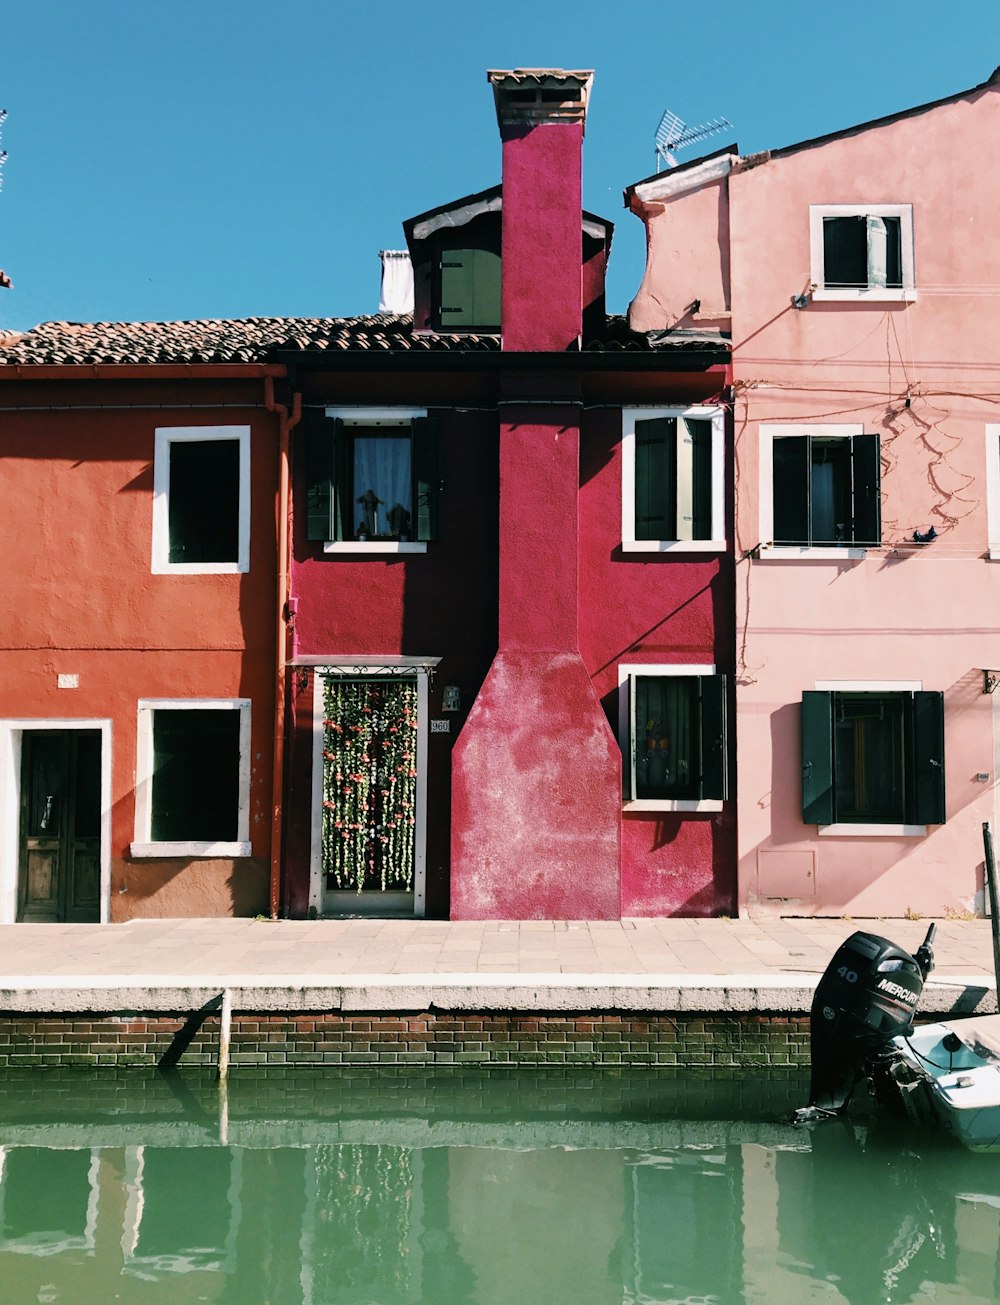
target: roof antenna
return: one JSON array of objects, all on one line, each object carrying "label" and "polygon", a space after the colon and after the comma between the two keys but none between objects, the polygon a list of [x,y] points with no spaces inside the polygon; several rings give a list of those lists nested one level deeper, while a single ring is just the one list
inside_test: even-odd
[{"label": "roof antenna", "polygon": [[665,109],[655,134],[656,168],[658,174],[661,170],[661,165],[672,169],[677,163],[675,152],[721,131],[732,128],[732,124],[723,117],[714,119],[695,127],[689,127],[675,114]]}]

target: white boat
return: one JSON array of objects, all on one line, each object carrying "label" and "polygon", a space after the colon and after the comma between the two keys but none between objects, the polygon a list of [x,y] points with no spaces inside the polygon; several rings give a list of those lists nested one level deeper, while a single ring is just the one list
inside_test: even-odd
[{"label": "white boat", "polygon": [[976,1150],[1000,1150],[1000,1014],[959,1018],[916,1027],[912,1032],[892,1038],[875,1076],[877,1095],[882,1096],[879,1084],[894,1085],[906,1115],[921,1123],[938,1122],[964,1146]]}]

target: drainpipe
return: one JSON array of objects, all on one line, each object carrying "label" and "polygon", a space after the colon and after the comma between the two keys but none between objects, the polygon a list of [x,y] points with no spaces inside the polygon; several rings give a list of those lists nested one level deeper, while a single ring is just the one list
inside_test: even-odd
[{"label": "drainpipe", "polygon": [[290,434],[301,418],[301,392],[293,393],[291,415],[286,405],[275,402],[273,377],[267,376],[264,380],[266,409],[279,417],[279,475],[277,509],[278,544],[277,573],[275,689],[272,791],[271,853],[269,896],[269,910],[272,918],[278,917],[280,903],[281,857],[283,829],[283,786],[285,707],[285,676],[287,656],[287,611],[289,583],[289,519],[290,513],[289,468]]}]

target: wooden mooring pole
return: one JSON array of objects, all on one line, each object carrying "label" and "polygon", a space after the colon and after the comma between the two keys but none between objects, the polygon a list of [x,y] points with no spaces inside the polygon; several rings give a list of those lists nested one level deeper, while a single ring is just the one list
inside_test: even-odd
[{"label": "wooden mooring pole", "polygon": [[998,1010],[1000,1010],[1000,905],[998,905],[998,894],[997,873],[992,833],[989,821],[983,823],[983,833],[985,856],[985,873],[989,904],[991,924],[994,964],[995,989]]},{"label": "wooden mooring pole", "polygon": [[220,1082],[225,1082],[228,1077],[230,1057],[231,1026],[232,1012],[232,991],[226,988],[222,995],[219,1042],[218,1063],[217,1071]]}]

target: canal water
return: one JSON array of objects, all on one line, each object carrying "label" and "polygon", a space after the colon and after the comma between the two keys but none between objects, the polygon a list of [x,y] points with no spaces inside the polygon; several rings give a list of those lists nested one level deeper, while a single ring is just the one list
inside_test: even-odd
[{"label": "canal water", "polygon": [[211,1078],[189,1073],[121,1077],[52,1071],[0,1076],[0,1299],[1,1305],[224,1302],[242,1305],[639,1305],[823,1305],[907,1302],[991,1303],[1000,1298],[1000,1161],[866,1113],[804,1131],[785,1122],[808,1085],[797,1077],[700,1077],[661,1071],[315,1072],[237,1073],[224,1097]]}]

